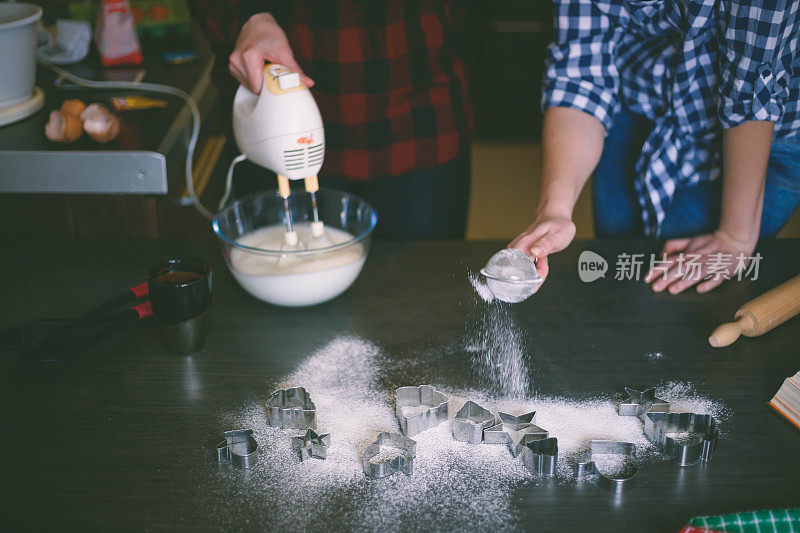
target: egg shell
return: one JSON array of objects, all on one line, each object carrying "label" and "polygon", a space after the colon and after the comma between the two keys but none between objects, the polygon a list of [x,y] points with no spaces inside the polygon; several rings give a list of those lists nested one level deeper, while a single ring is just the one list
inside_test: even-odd
[{"label": "egg shell", "polygon": [[120,128],[120,121],[117,115],[110,111],[103,105],[94,103],[88,106],[81,115],[81,119],[83,119],[83,130],[95,141],[99,143],[105,143],[111,141],[119,134]]},{"label": "egg shell", "polygon": [[82,136],[82,126],[81,121],[77,116],[57,110],[53,110],[50,114],[49,120],[45,127],[45,135],[50,141],[67,143],[76,141]]},{"label": "egg shell", "polygon": [[80,118],[81,113],[85,110],[87,106],[82,100],[78,99],[68,99],[63,102],[61,108],[62,113],[70,114]]}]

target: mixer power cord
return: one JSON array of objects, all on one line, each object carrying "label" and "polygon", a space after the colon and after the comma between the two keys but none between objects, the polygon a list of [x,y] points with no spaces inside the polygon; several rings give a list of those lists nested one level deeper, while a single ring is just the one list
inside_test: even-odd
[{"label": "mixer power cord", "polygon": [[[126,89],[146,91],[163,94],[173,95],[183,100],[191,112],[193,120],[191,133],[187,146],[185,165],[185,176],[187,192],[194,207],[205,217],[209,219],[213,219],[213,213],[203,206],[195,191],[193,175],[193,159],[199,135],[201,123],[200,112],[193,98],[186,92],[174,86],[145,82],[101,81],[87,79],[73,74],[55,65],[39,59],[39,64],[53,71],[63,78],[83,87],[98,89]],[[230,184],[234,165],[244,159],[243,155],[234,159],[229,169],[225,195],[222,202],[227,201],[230,191]]]},{"label": "mixer power cord", "polygon": [[246,160],[247,158],[245,154],[240,154],[232,160],[232,161],[227,172],[225,190],[218,207],[218,211],[221,211],[227,202],[231,194],[232,190],[232,182],[234,169],[237,164]]}]

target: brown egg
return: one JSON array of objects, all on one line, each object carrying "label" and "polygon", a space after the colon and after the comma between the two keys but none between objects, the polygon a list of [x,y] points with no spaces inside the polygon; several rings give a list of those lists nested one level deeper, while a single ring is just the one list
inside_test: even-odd
[{"label": "brown egg", "polygon": [[86,104],[82,100],[78,99],[68,99],[63,102],[60,110],[64,113],[70,114],[79,117],[86,108]]},{"label": "brown egg", "polygon": [[95,103],[90,105],[80,114],[83,121],[83,130],[94,140],[99,143],[105,143],[111,141],[118,135],[120,128],[120,122],[118,117],[104,106],[100,104]]},{"label": "brown egg", "polygon": [[45,132],[46,136],[50,141],[57,142],[73,142],[80,138],[82,134],[82,127],[80,119],[77,116],[57,110],[53,110],[50,114],[49,120],[45,127]]}]

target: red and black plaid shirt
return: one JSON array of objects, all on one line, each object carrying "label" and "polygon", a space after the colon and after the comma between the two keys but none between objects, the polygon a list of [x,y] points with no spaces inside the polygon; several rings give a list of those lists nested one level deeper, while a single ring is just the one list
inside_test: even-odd
[{"label": "red and black plaid shirt", "polygon": [[444,0],[245,0],[233,3],[206,0],[194,6],[215,39],[222,42],[233,43],[240,27],[252,15],[259,12],[272,12],[286,33],[298,64],[317,83],[312,90],[322,114],[326,133],[326,154],[322,174],[360,180],[384,176],[396,176],[411,171],[429,168],[451,161],[465,148],[472,125],[472,115],[467,93],[464,67],[453,45],[451,35],[456,19],[451,2]]}]

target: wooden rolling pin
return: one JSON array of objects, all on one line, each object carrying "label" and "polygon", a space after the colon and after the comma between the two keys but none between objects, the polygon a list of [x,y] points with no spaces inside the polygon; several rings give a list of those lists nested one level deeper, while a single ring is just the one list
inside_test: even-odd
[{"label": "wooden rolling pin", "polygon": [[760,335],[774,328],[800,313],[800,274],[741,306],[736,313],[734,322],[725,323],[714,330],[708,340],[712,347],[725,347],[736,341],[741,334],[751,337]]}]

